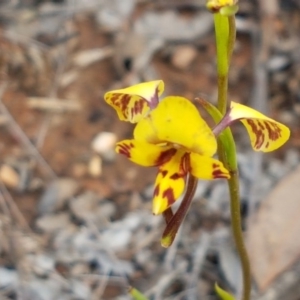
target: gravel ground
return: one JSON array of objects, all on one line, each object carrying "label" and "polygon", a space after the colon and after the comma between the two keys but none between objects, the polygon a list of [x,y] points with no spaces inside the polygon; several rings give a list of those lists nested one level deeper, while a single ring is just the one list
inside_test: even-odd
[{"label": "gravel ground", "polygon": [[[0,299],[57,300],[128,299],[127,290],[129,285],[136,287],[152,299],[217,299],[213,287],[215,282],[238,295],[241,290],[241,271],[230,233],[230,211],[226,181],[200,182],[191,209],[172,247],[165,249],[160,246],[160,237],[164,228],[163,218],[151,215],[151,200],[156,170],[137,166],[114,153],[115,142],[132,136],[132,125],[120,122],[115,113],[103,100],[104,93],[109,90],[152,79],[163,79],[166,86],[165,95],[177,94],[192,99],[199,96],[216,102],[216,79],[215,52],[212,15],[204,9],[204,1],[137,0],[35,1],[0,1],[0,4],[0,289]],[[254,282],[253,299],[299,299],[300,293],[297,283],[299,276],[298,218],[297,187],[300,139],[299,115],[300,111],[300,65],[299,44],[300,9],[298,1],[267,1],[263,2],[240,0],[240,11],[237,17],[237,41],[232,62],[229,85],[231,98],[260,110],[288,125],[292,131],[291,139],[284,147],[272,154],[252,153],[244,128],[237,124],[233,129],[237,144],[240,173],[243,224],[253,267]],[[282,201],[274,201],[282,195],[287,195],[286,206],[280,206]],[[266,245],[260,240],[260,236],[272,237],[272,241]]]}]

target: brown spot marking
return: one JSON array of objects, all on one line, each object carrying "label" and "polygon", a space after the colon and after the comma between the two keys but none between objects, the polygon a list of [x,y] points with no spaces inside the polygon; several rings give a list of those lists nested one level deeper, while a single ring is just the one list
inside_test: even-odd
[{"label": "brown spot marking", "polygon": [[183,174],[181,174],[178,172],[176,173],[175,173],[169,177],[171,178],[169,179],[176,180],[183,177]]},{"label": "brown spot marking", "polygon": [[265,125],[268,132],[269,138],[273,141],[274,141],[281,137],[281,130],[278,126],[277,124],[269,122],[265,122]]},{"label": "brown spot marking", "polygon": [[124,116],[127,117],[128,114],[127,107],[130,101],[131,97],[130,95],[125,94],[121,94],[115,93],[114,95],[113,93],[110,99],[112,103],[122,111]]},{"label": "brown spot marking", "polygon": [[261,130],[264,130],[265,128],[262,123],[258,121],[258,125]]},{"label": "brown spot marking", "polygon": [[257,149],[259,149],[262,145],[264,141],[264,137],[263,130],[258,127],[254,120],[246,120],[247,124],[248,123],[256,137],[256,140],[254,146]]},{"label": "brown spot marking", "polygon": [[119,104],[120,108],[124,114],[125,115],[127,115],[127,108],[131,98],[131,96],[127,94],[122,94],[120,100],[119,99]]},{"label": "brown spot marking", "polygon": [[227,175],[223,173],[220,169],[215,169],[217,170],[214,170],[212,174],[213,174],[213,178],[223,178],[227,179],[228,177]]},{"label": "brown spot marking", "polygon": [[157,184],[154,190],[154,194],[153,192],[154,196],[158,196],[160,191],[160,189],[159,184]]},{"label": "brown spot marking", "polygon": [[115,105],[119,106],[118,101],[119,103],[119,99],[121,96],[121,94],[112,94],[110,98],[111,102]]},{"label": "brown spot marking", "polygon": [[138,115],[136,114],[141,114],[143,110],[145,104],[146,106],[147,104],[147,103],[144,99],[140,99],[136,101],[135,100],[133,107],[131,109],[131,116]]},{"label": "brown spot marking", "polygon": [[228,178],[228,176],[220,170],[219,165],[215,163],[214,162],[212,166],[213,168],[213,173],[212,171],[213,178]]},{"label": "brown spot marking", "polygon": [[169,188],[167,189],[163,192],[162,197],[167,199],[168,205],[168,206],[172,205],[175,201],[176,200],[174,196],[174,193],[172,188]]},{"label": "brown spot marking", "polygon": [[172,149],[169,149],[160,153],[159,157],[156,159],[155,164],[156,165],[160,165],[165,163],[170,160],[173,155],[175,155],[175,154],[177,150],[174,148],[170,148]]},{"label": "brown spot marking", "polygon": [[168,174],[168,171],[167,170],[163,170],[160,172],[163,178]]},{"label": "brown spot marking", "polygon": [[118,144],[119,150],[118,148],[118,153],[125,155],[127,158],[131,158],[130,151],[134,146],[131,142],[130,144]]}]

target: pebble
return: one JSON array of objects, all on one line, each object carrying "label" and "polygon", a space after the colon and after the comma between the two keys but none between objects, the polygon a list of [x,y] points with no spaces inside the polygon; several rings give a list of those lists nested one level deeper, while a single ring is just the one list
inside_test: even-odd
[{"label": "pebble", "polygon": [[47,276],[51,274],[54,270],[55,262],[53,257],[45,254],[40,254],[36,255],[32,255],[32,266],[34,271],[36,275],[41,276]]},{"label": "pebble", "polygon": [[36,299],[42,300],[46,300],[61,299],[62,286],[61,285],[58,280],[46,279],[48,280],[39,279],[35,279],[28,283],[28,285],[31,289],[39,298]]},{"label": "pebble", "polygon": [[115,134],[110,132],[102,132],[95,136],[95,137],[92,142],[91,148],[97,153],[101,155],[101,157],[108,161],[113,159],[115,155],[115,150],[114,152],[115,145],[117,141],[117,138]]},{"label": "pebble", "polygon": [[85,163],[75,163],[72,168],[72,172],[73,176],[77,178],[81,178],[85,176],[88,172],[88,168]]},{"label": "pebble", "polygon": [[96,21],[100,24],[101,28],[105,27],[104,28],[109,31],[115,32],[119,32],[123,30],[124,23],[130,16],[136,4],[134,0],[121,0],[123,1],[115,0],[111,0],[101,7],[96,13]]},{"label": "pebble", "polygon": [[210,196],[207,203],[207,209],[211,212],[215,212],[219,213],[221,212],[226,215],[230,214],[229,213],[229,202],[230,204],[229,198],[227,182],[225,181],[218,181],[213,184]]},{"label": "pebble", "polygon": [[71,276],[76,277],[83,274],[89,274],[91,271],[88,265],[89,264],[87,264],[83,262],[79,262],[74,265],[71,266],[70,272]]},{"label": "pebble", "polygon": [[75,297],[76,300],[82,300],[91,299],[91,291],[89,287],[81,281],[77,280],[72,280],[71,283],[71,288],[72,292]]},{"label": "pebble", "polygon": [[0,179],[7,187],[15,189],[17,188],[20,180],[19,174],[10,166],[6,164],[3,164],[0,169]]},{"label": "pebble", "polygon": [[275,55],[271,57],[268,62],[268,69],[272,72],[277,72],[285,68],[290,64],[290,60],[288,56],[286,55]]},{"label": "pebble", "polygon": [[52,215],[48,215],[38,218],[36,222],[36,226],[41,230],[46,233],[53,233],[62,229],[66,228],[66,227],[70,222],[70,218],[68,213],[62,212],[64,213],[60,213]]},{"label": "pebble", "polygon": [[103,243],[107,249],[109,249],[113,251],[119,251],[126,248],[129,244],[132,236],[132,232],[127,228],[121,228],[111,229],[111,228],[104,231],[101,236],[101,243]]},{"label": "pebble", "polygon": [[1,277],[0,284],[0,288],[2,289],[6,288],[5,289],[13,288],[17,287],[18,283],[18,274],[16,270],[13,270],[2,267],[0,267],[0,279]]},{"label": "pebble", "polygon": [[97,260],[99,265],[99,269],[100,269],[102,273],[110,273],[114,275],[120,275],[125,276],[130,275],[132,274],[134,270],[132,262],[123,260],[115,259],[110,255],[104,252],[100,252],[98,256],[97,255]]},{"label": "pebble", "polygon": [[69,199],[75,195],[79,188],[78,183],[74,179],[68,178],[59,178],[48,185],[43,195],[42,196],[38,205],[38,212],[42,215],[52,213],[61,209],[62,209]]},{"label": "pebble", "polygon": [[227,280],[236,291],[241,291],[242,285],[242,272],[240,264],[239,259],[234,248],[234,244],[231,238],[229,238],[222,241],[217,248],[218,254],[218,256],[220,260],[220,266],[223,272],[222,272]]},{"label": "pebble", "polygon": [[276,159],[272,160],[268,167],[268,172],[269,176],[270,176],[276,180],[276,181],[282,178],[289,172],[289,169],[287,165],[283,162],[279,160],[274,160]]},{"label": "pebble", "polygon": [[89,174],[93,177],[97,177],[101,176],[102,172],[102,161],[100,156],[96,154],[91,157],[91,158],[88,165],[88,170]]},{"label": "pebble", "polygon": [[73,214],[78,218],[82,220],[86,220],[87,219],[93,215],[98,206],[99,200],[99,198],[95,193],[91,192],[87,192],[77,197],[72,199],[70,202],[70,208]]},{"label": "pebble", "polygon": [[187,70],[192,64],[195,60],[198,54],[197,50],[194,46],[190,45],[183,45],[176,47],[171,59],[172,65],[181,70]]}]

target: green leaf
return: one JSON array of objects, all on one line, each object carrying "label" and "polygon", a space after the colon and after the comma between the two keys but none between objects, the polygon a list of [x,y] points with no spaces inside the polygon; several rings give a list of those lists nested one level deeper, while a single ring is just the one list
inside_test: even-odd
[{"label": "green leaf", "polygon": [[232,295],[221,288],[219,287],[217,283],[215,283],[215,290],[219,297],[224,300],[235,300],[235,299]]},{"label": "green leaf", "polygon": [[149,299],[140,292],[136,289],[132,287],[129,287],[129,293],[132,297],[135,300],[147,300]]}]

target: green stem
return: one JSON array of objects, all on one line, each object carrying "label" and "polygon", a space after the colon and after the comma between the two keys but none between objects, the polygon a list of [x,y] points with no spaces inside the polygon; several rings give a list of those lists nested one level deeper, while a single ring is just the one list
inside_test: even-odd
[{"label": "green stem", "polygon": [[233,51],[236,38],[236,29],[235,20],[235,16],[229,16],[228,19],[229,30],[228,39],[228,63],[230,66],[230,62],[232,54]]},{"label": "green stem", "polygon": [[239,177],[237,172],[230,171],[231,177],[228,181],[229,189],[230,193],[231,215],[231,226],[236,246],[241,261],[243,276],[243,300],[249,300],[251,291],[251,273],[250,264],[246,248],[244,243],[243,234],[241,226],[241,217],[240,213],[241,209],[240,207],[239,184]]},{"label": "green stem", "polygon": [[226,75],[222,75],[218,76],[218,103],[217,107],[222,114],[223,116],[226,112],[227,108],[227,98],[228,80],[228,76]]},{"label": "green stem", "polygon": [[[251,273],[249,260],[244,241],[241,223],[239,186],[239,182],[235,144],[233,139],[224,143],[219,137],[218,142],[218,152],[219,158],[223,163],[225,167],[229,170],[231,177],[228,181],[230,195],[231,215],[231,223],[232,231],[237,251],[241,260],[243,276],[243,300],[249,300],[251,291]],[[217,51],[218,75],[218,108],[222,116],[226,113],[227,107],[231,104],[227,101],[228,79],[229,64],[234,45],[236,33],[235,22],[235,16],[224,16],[216,13],[214,18],[215,24]]]}]

